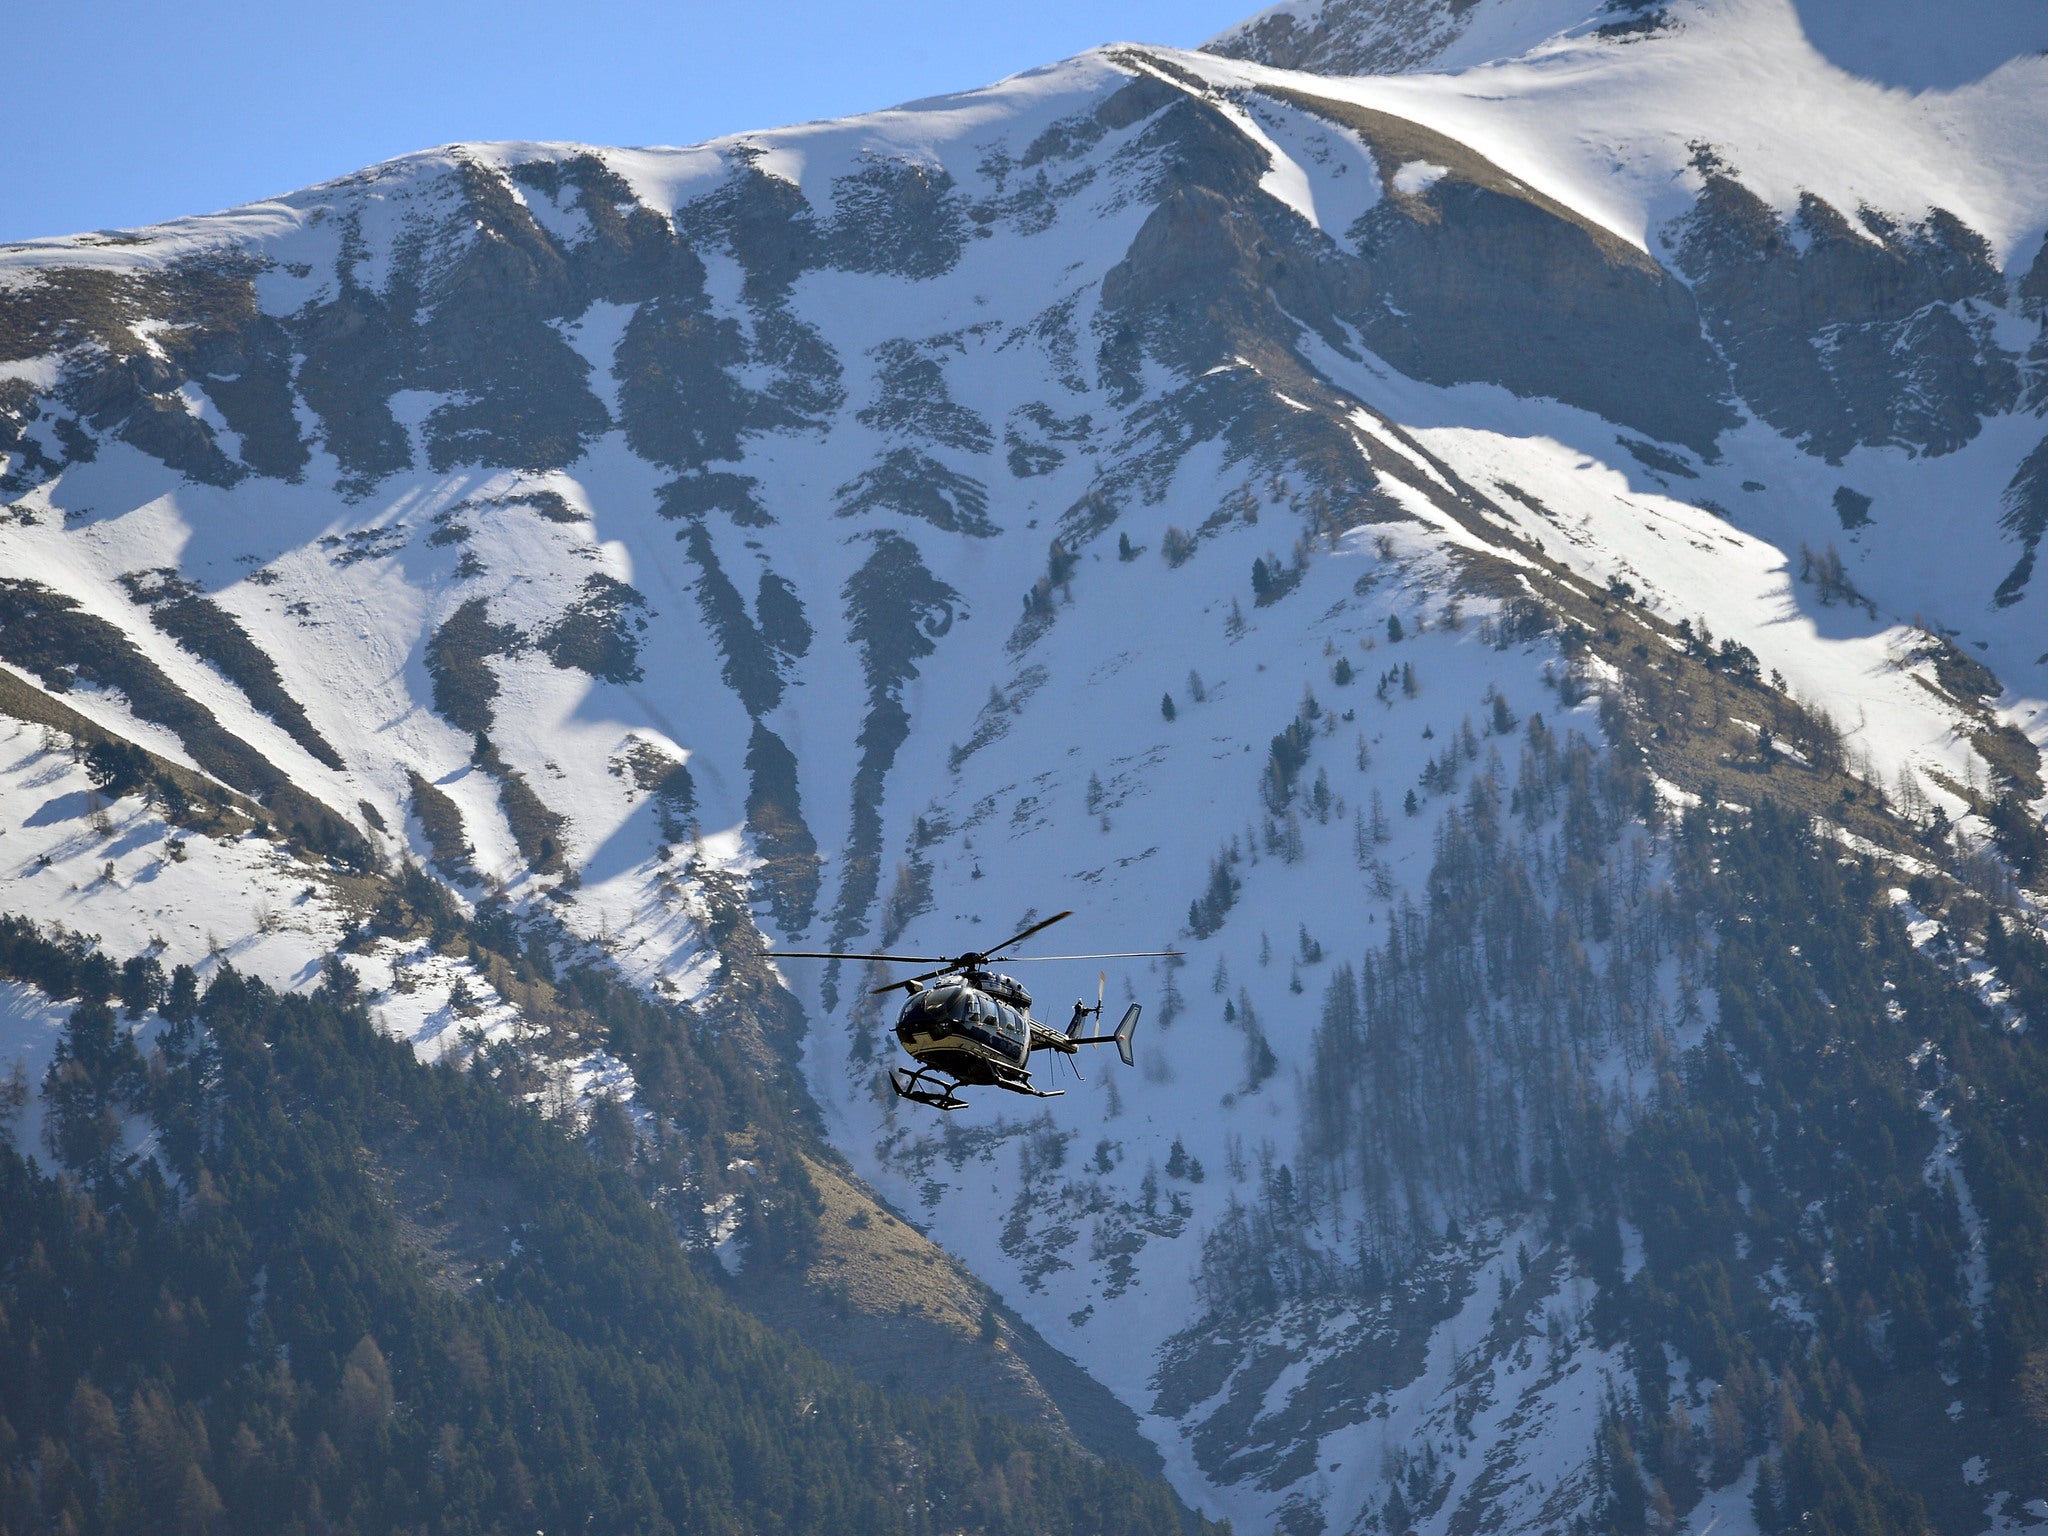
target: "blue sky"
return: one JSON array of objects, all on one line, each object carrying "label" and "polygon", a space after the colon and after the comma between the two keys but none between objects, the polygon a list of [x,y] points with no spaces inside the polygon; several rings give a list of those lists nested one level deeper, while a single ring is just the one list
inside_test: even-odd
[{"label": "blue sky", "polygon": [[8,83],[0,130],[0,242],[135,224],[236,205],[338,175],[396,155],[451,140],[568,139],[607,144],[690,143],[725,133],[855,112],[986,82],[1105,42],[1130,39],[1190,47],[1258,7],[1255,0],[952,0],[751,0],[720,5],[637,0],[357,1],[348,4],[231,0],[20,0],[8,8]]}]

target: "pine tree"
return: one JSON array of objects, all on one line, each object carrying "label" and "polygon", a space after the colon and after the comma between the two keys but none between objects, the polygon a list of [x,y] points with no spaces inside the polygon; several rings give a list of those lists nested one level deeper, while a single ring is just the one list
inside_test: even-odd
[{"label": "pine tree", "polygon": [[1508,707],[1505,696],[1496,690],[1491,692],[1490,705],[1490,726],[1493,733],[1502,736],[1512,734],[1516,727],[1516,718]]},{"label": "pine tree", "polygon": [[1169,966],[1166,971],[1161,993],[1157,1025],[1162,1030],[1169,1028],[1185,1009],[1184,1000],[1178,988],[1174,974],[1175,966]]}]

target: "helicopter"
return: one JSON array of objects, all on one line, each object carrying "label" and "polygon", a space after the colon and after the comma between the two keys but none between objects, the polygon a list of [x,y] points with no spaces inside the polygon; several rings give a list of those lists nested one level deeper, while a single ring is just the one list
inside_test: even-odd
[{"label": "helicopter", "polygon": [[765,958],[834,959],[931,965],[937,968],[871,990],[874,996],[902,990],[908,994],[895,1026],[897,1038],[915,1064],[915,1071],[892,1067],[887,1078],[898,1097],[949,1112],[967,1106],[958,1091],[965,1087],[992,1087],[1036,1098],[1062,1097],[1064,1090],[1035,1087],[1027,1064],[1033,1051],[1049,1050],[1072,1060],[1082,1046],[1114,1044],[1125,1066],[1134,1065],[1132,1038],[1142,1007],[1133,1001],[1112,1033],[1082,1034],[1083,1026],[1092,1018],[1099,1030],[1107,972],[1099,976],[1097,1002],[1091,1007],[1079,999],[1064,1032],[1031,1017],[1032,997],[1015,979],[990,968],[996,964],[1178,956],[1178,951],[1046,956],[1007,956],[1003,952],[1074,914],[1069,909],[1036,923],[990,949],[946,957],[830,952],[771,951]]}]

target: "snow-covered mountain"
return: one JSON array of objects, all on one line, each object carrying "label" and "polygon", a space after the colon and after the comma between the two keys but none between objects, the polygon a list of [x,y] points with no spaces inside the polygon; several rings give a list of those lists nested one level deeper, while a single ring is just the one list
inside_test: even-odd
[{"label": "snow-covered mountain", "polygon": [[[1604,1518],[1640,1350],[1600,1310],[1645,1261],[1637,1217],[1610,1272],[1555,1213],[1579,1140],[1622,1135],[1720,1018],[1711,944],[1678,919],[1676,807],[1776,798],[1889,864],[1923,946],[1944,941],[1890,807],[1955,839],[1929,862],[1999,870],[2043,812],[2035,746],[2048,738],[2048,597],[2034,566],[2048,518],[2048,28],[2034,5],[1835,7],[1808,0],[1295,0],[1192,52],[1119,45],[955,97],[685,149],[452,145],[230,214],[0,250],[0,709],[4,908],[164,957],[309,986],[403,860],[714,1018],[757,927],[775,945],[953,953],[1072,906],[1050,951],[1185,949],[1185,962],[1112,964],[1109,996],[1146,1003],[1137,1070],[939,1120],[888,1095],[887,972],[788,960],[806,1085],[851,1166],[1138,1416],[1184,1498],[1246,1530],[1538,1530]],[[1987,1429],[1995,1397],[1945,1356],[1926,1462],[1898,1474],[1950,1530],[2034,1519],[2028,1446]],[[472,960],[391,934],[352,941],[381,1019],[429,1056],[520,1033],[520,1008]],[[1643,1482],[1688,1529],[1745,1528],[1760,1459],[1792,1434],[1756,1397],[1752,1437],[1690,1486],[1668,1468]],[[1928,1161],[1982,1333],[1987,1235],[1931,1088]],[[0,1051],[39,1079],[60,1011],[12,983]],[[554,1063],[569,1088],[633,1098],[633,1066],[584,1042]],[[1720,1381],[1672,1334],[1671,1388],[1708,1436]],[[744,1276],[743,1182],[700,1203],[705,1238]],[[1824,1310],[1795,1271],[1758,1262],[1759,1307],[1799,1318]],[[1077,963],[1033,970],[1048,1017],[1096,979]],[[154,753],[156,792],[144,766],[81,758],[102,737]],[[2013,1028],[2017,1004],[1979,958],[1963,972]]]}]

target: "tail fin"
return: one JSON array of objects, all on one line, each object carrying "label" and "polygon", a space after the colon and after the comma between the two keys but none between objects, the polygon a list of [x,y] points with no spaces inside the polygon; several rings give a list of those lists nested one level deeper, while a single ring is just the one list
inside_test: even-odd
[{"label": "tail fin", "polygon": [[1132,1039],[1141,1011],[1141,1005],[1135,1002],[1130,1004],[1115,1030],[1113,1038],[1123,1062],[1127,1067],[1134,1065]]}]

